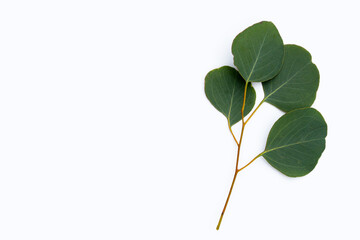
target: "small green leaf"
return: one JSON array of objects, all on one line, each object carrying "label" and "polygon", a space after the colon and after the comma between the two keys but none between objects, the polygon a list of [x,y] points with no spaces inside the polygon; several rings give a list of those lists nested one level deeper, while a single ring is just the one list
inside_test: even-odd
[{"label": "small green leaf", "polygon": [[280,119],[276,121],[271,130],[268,137],[265,150],[263,157],[275,168],[287,176],[294,177],[304,176],[313,170],[325,148],[325,138],[327,134],[327,124],[319,112],[312,108],[306,108],[302,109],[298,109],[285,114]]},{"label": "small green leaf", "polygon": [[313,103],[316,97],[316,93],[319,85],[319,73],[316,65],[311,62],[311,57],[310,53],[300,46],[292,45],[285,45],[285,53],[283,66],[280,72],[276,77],[269,81],[262,83],[265,95],[264,100],[283,111],[287,112],[299,108],[310,107]]},{"label": "small green leaf", "polygon": [[[237,70],[231,67],[227,66],[223,66],[223,67],[210,71],[205,78],[205,92],[207,97],[214,107],[222,113],[223,113],[230,123],[230,127],[242,119],[241,112],[243,104],[245,86],[245,82]],[[246,102],[244,110],[244,117],[250,112],[253,107],[255,103],[256,94],[254,89],[249,82],[247,87]]]},{"label": "small green leaf", "polygon": [[277,29],[273,23],[263,21],[249,27],[235,37],[232,46],[232,51],[234,58],[234,63],[245,80],[252,82],[261,82],[269,80],[278,74],[281,68],[284,54],[284,48],[282,39]]}]

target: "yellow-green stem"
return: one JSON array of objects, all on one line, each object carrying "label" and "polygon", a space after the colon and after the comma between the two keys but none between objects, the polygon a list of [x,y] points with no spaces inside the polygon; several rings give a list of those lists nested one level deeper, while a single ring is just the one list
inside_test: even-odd
[{"label": "yellow-green stem", "polygon": [[237,170],[237,174],[239,172],[248,166],[258,158],[264,154],[266,152],[264,151],[259,154],[248,163],[244,166],[241,168]]},{"label": "yellow-green stem", "polygon": [[[227,205],[229,201],[232,191],[236,178],[238,171],[238,167],[240,151],[241,144],[244,130],[245,125],[244,118],[244,112],[246,97],[248,82],[248,80],[245,85],[244,96],[243,103],[241,111],[242,119],[242,127],[240,139],[238,144],[237,142],[238,147],[236,164],[234,177],[230,188],[229,193],[227,198],[222,212],[216,229],[219,230],[222,220],[223,217],[226,210]],[[236,142],[238,141],[236,139],[232,132],[230,124],[229,123],[229,128]]]},{"label": "yellow-green stem", "polygon": [[256,108],[248,118],[245,122],[244,124],[246,125],[247,123],[251,118],[254,114],[265,101],[265,97],[259,104]]},{"label": "yellow-green stem", "polygon": [[219,230],[222,220],[228,204],[234,185],[237,175],[239,172],[248,166],[258,158],[263,155],[265,151],[259,154],[248,163],[246,165],[239,169],[238,167],[240,152],[241,145],[245,126],[254,114],[264,102],[265,98],[262,100],[245,122],[244,119],[244,112],[246,97],[248,81],[247,81],[245,85],[244,95],[243,104],[241,111],[242,119],[242,126],[240,138],[238,142],[233,133],[230,124],[228,120],[228,125],[231,133],[234,139],[238,146],[237,156],[236,163],[235,171],[233,179],[227,198],[222,212],[217,226],[216,229]]},{"label": "yellow-green stem", "polygon": [[234,176],[230,189],[228,196],[226,200],[225,205],[222,212],[217,226],[216,229],[219,230],[222,220],[223,217],[226,210],[227,205],[229,201],[232,191],[236,178],[238,171],[236,171],[234,175]]},{"label": "yellow-green stem", "polygon": [[238,145],[238,142],[233,132],[230,124],[230,120],[228,118],[228,126],[231,133],[237,145]]}]

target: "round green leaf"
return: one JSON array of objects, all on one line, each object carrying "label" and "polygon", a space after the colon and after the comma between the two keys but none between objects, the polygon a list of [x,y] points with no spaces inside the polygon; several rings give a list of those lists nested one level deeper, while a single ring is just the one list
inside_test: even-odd
[{"label": "round green leaf", "polygon": [[245,80],[252,82],[261,82],[269,80],[279,73],[281,68],[284,54],[284,48],[282,39],[277,29],[273,23],[263,21],[249,27],[235,37],[232,46],[232,51],[234,58],[234,63]]},{"label": "round green leaf", "polygon": [[[241,120],[241,111],[243,104],[245,86],[245,82],[237,70],[229,66],[225,66],[220,68],[210,71],[205,78],[205,93],[207,97],[214,107],[222,113],[223,113],[230,123],[231,126]],[[244,117],[250,112],[253,107],[255,103],[256,95],[254,88],[249,83],[247,87],[246,102],[244,112]]]},{"label": "round green leaf", "polygon": [[286,112],[299,108],[310,107],[313,103],[316,97],[316,93],[319,85],[319,72],[315,64],[311,63],[311,57],[310,53],[300,46],[292,45],[285,45],[285,53],[283,66],[280,72],[276,77],[269,81],[262,83],[265,95],[264,99],[265,101]]},{"label": "round green leaf", "polygon": [[327,124],[319,112],[312,108],[305,108],[292,111],[283,115],[280,119],[276,121],[271,130],[268,137],[265,150],[263,157],[275,168],[287,176],[294,177],[304,176],[313,170],[325,148],[325,138],[327,134]]}]

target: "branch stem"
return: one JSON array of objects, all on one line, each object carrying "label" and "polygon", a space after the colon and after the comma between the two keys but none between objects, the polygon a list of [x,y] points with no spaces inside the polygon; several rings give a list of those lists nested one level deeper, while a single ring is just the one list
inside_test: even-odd
[{"label": "branch stem", "polygon": [[242,127],[241,134],[239,142],[238,143],[231,129],[230,122],[228,121],[229,128],[234,138],[237,143],[238,147],[236,163],[234,176],[233,179],[224,207],[222,212],[217,226],[216,229],[219,230],[222,220],[223,217],[227,207],[233,188],[238,172],[238,166],[240,153],[240,149],[243,135],[245,125],[244,118],[244,112],[246,97],[248,82],[248,80],[245,85],[244,96],[243,103],[241,111],[242,119]]},{"label": "branch stem", "polygon": [[240,144],[238,144],[237,158],[236,162],[236,166],[234,175],[233,179],[228,195],[223,209],[217,226],[216,229],[219,230],[222,220],[223,217],[227,207],[227,205],[229,201],[233,188],[237,175],[239,171],[238,170],[238,166],[240,150]]},{"label": "branch stem", "polygon": [[[246,98],[247,91],[248,81],[246,81],[244,93],[244,96],[243,103],[241,111],[242,119],[242,126],[241,133],[238,146],[238,156],[239,156],[242,140],[245,126],[244,117],[244,110],[245,106]],[[236,167],[236,172],[238,168],[238,162],[239,158],[237,158]]]},{"label": "branch stem", "polygon": [[223,209],[217,226],[216,229],[219,230],[222,220],[228,204],[236,179],[238,173],[242,170],[248,166],[258,158],[263,155],[265,151],[259,154],[248,163],[246,165],[239,169],[238,167],[239,163],[240,150],[244,132],[245,126],[250,119],[263,103],[265,99],[262,100],[245,122],[244,119],[244,110],[245,106],[248,81],[246,81],[244,93],[244,96],[243,103],[241,111],[242,119],[242,125],[240,137],[239,142],[237,140],[231,128],[230,122],[228,119],[228,126],[231,133],[238,147],[236,163],[235,171],[234,175],[228,195]]},{"label": "branch stem", "polygon": [[216,229],[219,230],[222,220],[223,217],[227,207],[227,205],[229,201],[233,188],[237,175],[238,171],[235,171],[235,172],[231,186],[229,191],[228,196],[227,198],[222,212],[217,226]]}]

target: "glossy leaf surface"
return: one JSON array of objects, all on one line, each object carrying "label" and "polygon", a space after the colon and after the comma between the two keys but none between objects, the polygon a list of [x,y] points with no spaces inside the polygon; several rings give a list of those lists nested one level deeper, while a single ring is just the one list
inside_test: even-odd
[{"label": "glossy leaf surface", "polygon": [[282,39],[277,29],[273,23],[264,21],[253,25],[246,29],[235,37],[232,46],[232,51],[234,58],[234,63],[245,80],[252,82],[261,82],[266,81],[274,77],[280,71],[282,64],[284,53],[284,48]]},{"label": "glossy leaf surface", "polygon": [[317,67],[312,62],[310,53],[300,46],[292,45],[285,45],[285,53],[283,66],[279,74],[269,81],[262,83],[265,96],[265,101],[286,112],[299,108],[310,107],[313,103],[316,97],[316,93],[319,85],[319,73]]},{"label": "glossy leaf surface", "polygon": [[312,108],[305,108],[292,111],[284,115],[278,120],[274,124],[268,136],[265,151],[263,157],[275,168],[287,176],[294,177],[304,176],[313,170],[325,148],[325,138],[327,134],[327,124],[319,112]]},{"label": "glossy leaf surface", "polygon": [[[230,123],[231,126],[241,120],[241,111],[243,103],[245,86],[245,82],[237,70],[231,67],[226,66],[210,71],[205,78],[205,92],[208,99],[216,109],[223,113]],[[254,105],[256,96],[254,88],[248,83],[246,98],[246,102],[244,112],[244,117],[250,112]]]}]

